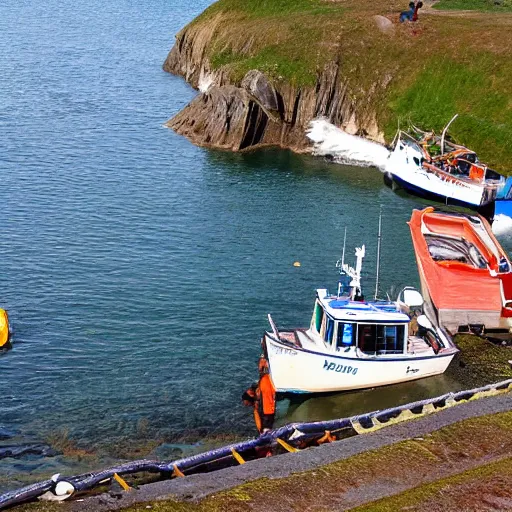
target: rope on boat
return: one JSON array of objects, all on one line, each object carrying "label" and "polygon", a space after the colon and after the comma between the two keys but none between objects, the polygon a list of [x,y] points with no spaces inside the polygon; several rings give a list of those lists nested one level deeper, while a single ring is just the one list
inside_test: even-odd
[{"label": "rope on boat", "polygon": [[347,436],[367,433],[395,423],[437,412],[464,402],[506,393],[512,391],[512,378],[504,381],[472,389],[449,393],[433,398],[418,401],[404,405],[363,414],[352,417],[318,422],[292,423],[268,432],[255,439],[241,442],[170,462],[147,460],[133,461],[100,471],[88,473],[68,478],[62,478],[58,474],[50,479],[12,491],[0,495],[0,510],[41,497],[58,500],[66,499],[76,492],[88,491],[101,483],[125,475],[141,472],[159,473],[166,478],[184,477],[189,474],[212,471],[237,464],[241,465],[249,459],[258,458],[258,450],[266,456],[270,448],[280,445],[288,451],[295,452],[310,446],[340,439]]}]

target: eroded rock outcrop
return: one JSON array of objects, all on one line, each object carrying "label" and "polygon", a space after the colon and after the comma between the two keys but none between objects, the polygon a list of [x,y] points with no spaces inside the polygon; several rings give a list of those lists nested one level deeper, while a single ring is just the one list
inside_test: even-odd
[{"label": "eroded rock outcrop", "polygon": [[200,94],[167,124],[178,133],[187,137],[196,144],[235,150],[242,150],[261,145],[280,145],[298,151],[307,151],[311,145],[305,134],[312,119],[323,117],[352,134],[358,134],[382,142],[383,137],[379,130],[374,112],[356,106],[351,98],[348,84],[340,74],[338,62],[330,62],[318,73],[316,83],[312,86],[296,86],[282,80],[273,81],[259,70],[250,70],[239,83],[233,83],[223,68],[213,69],[207,55],[207,50],[216,32],[222,24],[222,17],[215,17],[206,24],[194,23],[177,34],[176,42],[164,64],[164,70],[182,76],[194,87],[200,89]]},{"label": "eroded rock outcrop", "polygon": [[177,132],[185,136],[198,145],[209,145],[225,149],[239,150],[269,142],[263,137],[274,130],[267,130],[269,124],[275,124],[274,129],[279,129],[279,121],[270,118],[264,109],[245,89],[230,85],[223,86],[212,86],[205,92],[199,95],[167,124]]}]

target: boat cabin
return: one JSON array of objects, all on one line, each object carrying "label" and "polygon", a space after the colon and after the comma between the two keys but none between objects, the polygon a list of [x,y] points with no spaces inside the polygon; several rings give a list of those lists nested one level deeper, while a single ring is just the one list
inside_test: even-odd
[{"label": "boat cabin", "polygon": [[353,301],[345,297],[330,296],[325,289],[318,290],[310,326],[311,338],[323,342],[326,352],[345,353],[359,351],[369,356],[376,356],[406,354],[408,350],[411,318],[394,302],[378,301],[373,302]]}]

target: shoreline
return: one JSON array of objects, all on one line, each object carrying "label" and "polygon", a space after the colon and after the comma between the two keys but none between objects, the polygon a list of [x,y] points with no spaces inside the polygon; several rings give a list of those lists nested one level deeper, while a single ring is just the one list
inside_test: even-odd
[{"label": "shoreline", "polygon": [[[346,465],[335,470],[344,471],[363,460],[379,465],[387,457],[400,457],[407,456],[403,464],[407,466],[412,464],[407,457],[412,454],[438,452],[444,456],[427,457],[429,465],[434,460],[438,477],[458,477],[463,471],[481,470],[484,464],[499,463],[501,459],[512,456],[512,380],[487,386],[487,391],[467,390],[451,396],[437,397],[417,411],[419,403],[408,404],[398,416],[390,411],[390,418],[378,421],[384,411],[377,411],[364,418],[356,416],[351,419],[353,435],[334,442],[289,453],[280,448],[272,457],[257,459],[216,471],[189,475],[185,477],[148,483],[127,492],[114,491],[71,501],[60,505],[71,511],[119,510],[129,506],[156,500],[164,502],[162,510],[176,510],[177,504],[195,503],[203,506],[213,500],[223,500],[241,493],[254,492],[265,495],[286,484],[287,479],[308,478],[313,486],[317,474],[322,474],[345,461]],[[394,486],[383,485],[379,496],[371,492],[372,500],[411,490],[394,482]],[[21,510],[51,511],[53,504],[43,503],[23,505]],[[370,473],[365,477],[370,488],[379,483],[380,473],[368,470],[366,463],[362,467]],[[453,451],[456,464],[445,464],[447,451]],[[436,481],[425,474],[420,483],[428,486]],[[455,434],[449,429],[461,430],[472,434]],[[418,443],[428,443],[418,452]],[[336,432],[337,427],[321,426]],[[291,427],[300,430],[300,423]],[[406,442],[413,442],[413,453],[410,446]],[[228,495],[212,496],[220,492]],[[429,445],[434,440],[437,448]]]},{"label": "shoreline", "polygon": [[[143,510],[146,503],[159,501],[158,510],[179,510],[178,506],[184,507],[204,504],[207,499],[224,499],[216,494],[232,489],[231,495],[236,497],[237,493],[251,491],[251,481],[256,489],[265,492],[266,486],[274,487],[280,483],[285,485],[288,478],[297,478],[307,475],[315,477],[315,469],[326,470],[327,466],[365,454],[378,454],[380,450],[390,448],[391,453],[405,441],[422,441],[431,434],[456,425],[464,426],[465,422],[477,418],[487,419],[490,424],[503,413],[511,424],[512,394],[508,394],[466,402],[431,415],[393,425],[379,430],[295,453],[255,460],[240,466],[232,467],[215,472],[200,474],[144,485],[137,490],[115,495],[103,494],[85,499],[81,502],[70,502],[60,506],[59,510],[82,511],[95,511],[120,510],[136,505],[131,510]],[[435,477],[445,477],[478,467],[483,462],[474,460],[469,455],[461,459],[458,470],[436,472]],[[388,496],[389,490],[406,491],[396,486],[380,488],[370,497],[372,501]],[[425,485],[432,483],[436,478],[420,481]],[[471,440],[465,443],[466,450],[471,451]],[[487,456],[487,463],[501,458]],[[511,452],[502,454],[502,459],[512,456]],[[33,510],[44,510],[37,505]],[[218,510],[232,509],[221,506]],[[242,487],[247,483],[249,488]],[[171,500],[166,505],[165,500]]]}]

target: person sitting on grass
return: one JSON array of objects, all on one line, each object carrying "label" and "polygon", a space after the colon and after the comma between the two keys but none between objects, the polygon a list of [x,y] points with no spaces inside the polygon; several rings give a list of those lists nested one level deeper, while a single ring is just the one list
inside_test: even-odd
[{"label": "person sitting on grass", "polygon": [[407,11],[403,11],[400,15],[400,22],[402,23],[406,21],[410,21],[414,22],[417,21],[418,17],[418,11],[423,5],[424,4],[420,1],[416,2],[418,3],[412,2],[409,3],[409,10]]}]

